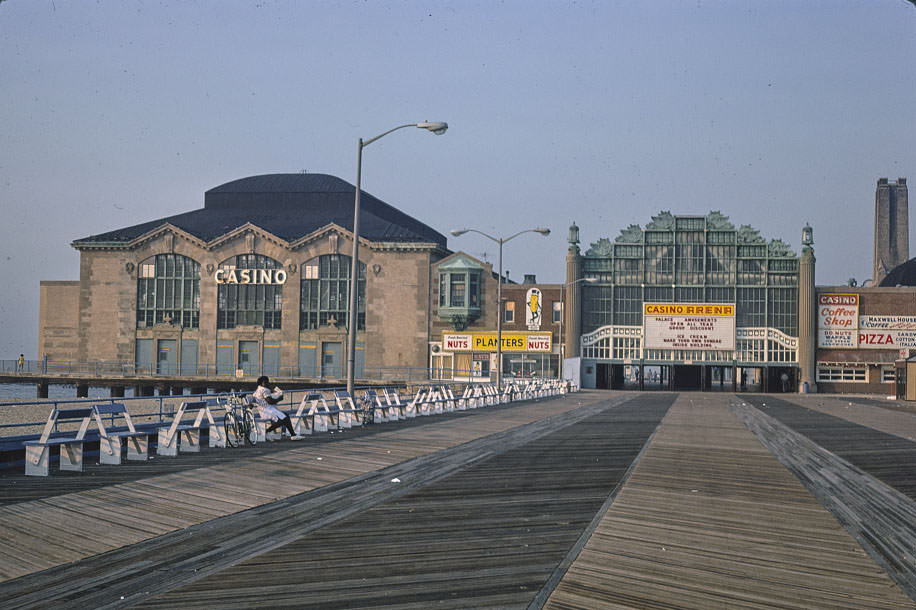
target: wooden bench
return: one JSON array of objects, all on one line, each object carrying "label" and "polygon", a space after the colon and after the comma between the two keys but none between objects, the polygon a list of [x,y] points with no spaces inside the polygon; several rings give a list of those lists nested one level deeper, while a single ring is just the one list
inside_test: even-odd
[{"label": "wooden bench", "polygon": [[350,393],[346,391],[335,391],[335,402],[339,412],[341,421],[347,416],[349,425],[345,427],[358,426],[364,425],[364,411],[356,406]]},{"label": "wooden bench", "polygon": [[425,402],[425,396],[429,388],[419,387],[414,397],[407,405],[407,417],[415,417],[419,415],[429,415],[428,408]]},{"label": "wooden bench", "polygon": [[[58,409],[54,407],[51,412],[41,435],[37,441],[25,441],[25,475],[30,476],[48,476],[49,472],[50,454],[51,447],[59,446],[59,466],[60,470],[81,472],[83,463],[83,446],[85,436],[93,417],[94,412],[92,407],[69,409]],[[52,438],[51,436],[59,423],[80,421],[79,428],[75,435],[70,435]]]},{"label": "wooden bench", "polygon": [[416,413],[414,410],[412,415],[408,415],[408,405],[402,402],[396,389],[392,388],[384,388],[383,392],[387,403],[397,415],[397,419],[402,420],[406,419],[409,417],[415,417]]},{"label": "wooden bench", "polygon": [[424,415],[439,414],[443,413],[443,400],[440,388],[434,387],[430,387],[427,392],[424,400],[425,406],[425,411]]},{"label": "wooden bench", "polygon": [[290,416],[293,427],[297,435],[305,435],[320,432],[326,432],[330,429],[337,429],[339,424],[339,414],[336,410],[332,414],[324,397],[321,393],[308,393],[303,397],[295,414]]},{"label": "wooden bench", "polygon": [[[217,427],[207,401],[195,401],[193,402],[182,402],[173,417],[171,425],[167,427],[159,427],[158,432],[157,455],[170,456],[176,456],[180,452],[200,452],[200,429],[206,416],[211,431]],[[192,424],[183,424],[182,421],[185,415],[195,411],[197,412]]]},{"label": "wooden bench", "polygon": [[442,385],[440,388],[440,398],[444,412],[454,412],[457,407],[455,398],[450,386]]},{"label": "wooden bench", "polygon": [[500,399],[495,385],[491,384],[484,384],[482,388],[484,395],[484,405],[490,406],[498,404]]},{"label": "wooden bench", "polygon": [[[101,464],[121,465],[122,461],[122,441],[126,441],[127,449],[127,459],[133,461],[146,461],[148,457],[148,447],[149,433],[136,430],[126,406],[122,403],[112,403],[108,404],[99,404],[92,407],[98,427],[100,436],[100,451],[99,460]],[[105,423],[106,418],[113,424],[118,417],[124,420],[127,430],[110,430]]]},{"label": "wooden bench", "polygon": [[371,416],[373,423],[385,423],[389,421],[389,409],[387,403],[383,404],[377,392],[372,389],[367,389],[364,394],[363,401],[367,408],[366,416]]},{"label": "wooden bench", "polygon": [[[227,445],[225,426],[217,424],[209,426],[208,433],[209,441],[208,443],[209,447],[216,447],[225,448]],[[220,396],[215,398],[207,398],[205,401],[211,413],[216,409],[226,410],[229,405],[229,398],[226,396]]]}]

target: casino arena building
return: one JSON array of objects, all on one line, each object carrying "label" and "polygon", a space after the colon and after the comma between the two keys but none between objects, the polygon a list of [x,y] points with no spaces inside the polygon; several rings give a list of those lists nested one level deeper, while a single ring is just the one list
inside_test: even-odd
[{"label": "casino arena building", "polygon": [[[267,375],[308,378],[344,378],[345,374],[355,186],[333,176],[302,173],[263,175],[234,180],[205,192],[202,209],[78,239],[71,244],[80,254],[80,281],[41,282],[39,356],[58,361],[134,363],[141,371],[174,375]],[[361,197],[359,296],[357,317],[356,378],[377,369],[416,368],[426,374],[431,322],[432,264],[449,254],[444,235],[365,192]]]},{"label": "casino arena building", "polygon": [[800,360],[809,359],[809,372],[813,367],[813,346],[799,345],[800,325],[807,338],[812,335],[810,315],[798,312],[814,312],[808,303],[813,293],[813,250],[800,258],[780,239],[767,240],[749,225],[737,227],[718,211],[704,216],[677,216],[662,211],[643,227],[631,225],[613,240],[603,238],[591,244],[584,254],[580,251],[578,226],[570,227],[566,283],[566,324],[569,331],[564,352],[580,358],[566,370],[578,370],[582,387],[696,390],[796,391],[804,380],[799,369]]}]

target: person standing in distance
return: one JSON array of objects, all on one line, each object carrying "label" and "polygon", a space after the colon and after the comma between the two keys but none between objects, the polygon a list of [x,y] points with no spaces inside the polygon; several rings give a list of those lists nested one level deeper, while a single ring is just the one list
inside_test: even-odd
[{"label": "person standing in distance", "polygon": [[274,406],[282,400],[283,392],[279,387],[275,387],[272,392],[269,388],[269,378],[266,376],[262,376],[257,379],[258,386],[252,396],[253,401],[258,407],[260,416],[265,419],[275,422],[268,427],[267,432],[272,432],[282,426],[288,431],[291,440],[300,440],[305,437],[300,435],[296,435],[288,415]]}]

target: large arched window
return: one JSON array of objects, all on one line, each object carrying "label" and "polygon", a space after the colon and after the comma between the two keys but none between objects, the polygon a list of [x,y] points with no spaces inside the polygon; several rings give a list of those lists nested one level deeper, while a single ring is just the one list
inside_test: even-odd
[{"label": "large arched window", "polygon": [[192,259],[178,254],[159,254],[140,263],[138,271],[137,327],[150,327],[156,324],[169,323],[186,328],[199,328],[200,274],[200,265]]},{"label": "large arched window", "polygon": [[[334,325],[347,328],[347,313],[349,306],[351,267],[352,257],[340,254],[318,256],[302,265],[301,281],[300,330],[315,329],[324,325]],[[359,269],[357,316],[357,329],[365,330],[366,276],[366,265],[360,262]]]},{"label": "large arched window", "polygon": [[282,286],[287,276],[280,263],[268,257],[257,254],[242,254],[222,263],[215,277],[218,287],[217,327],[221,329],[234,328],[241,325],[252,325],[270,329],[281,329],[282,305]]}]

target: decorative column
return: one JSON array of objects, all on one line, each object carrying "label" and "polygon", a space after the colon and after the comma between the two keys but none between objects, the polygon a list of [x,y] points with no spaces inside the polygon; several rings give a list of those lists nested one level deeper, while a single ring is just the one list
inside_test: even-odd
[{"label": "decorative column", "polygon": [[798,348],[797,353],[799,368],[799,384],[798,391],[802,393],[807,383],[807,391],[814,394],[817,390],[816,383],[816,366],[815,362],[817,335],[817,306],[815,284],[815,260],[813,245],[813,229],[807,225],[803,228],[802,239],[803,247],[799,258],[798,295]]},{"label": "decorative column", "polygon": [[578,357],[580,352],[581,318],[580,293],[582,282],[577,282],[582,276],[582,265],[579,245],[579,229],[574,222],[569,229],[567,262],[565,283],[568,287],[565,293],[565,301],[563,305],[564,326],[565,330],[560,351],[560,357]]}]

